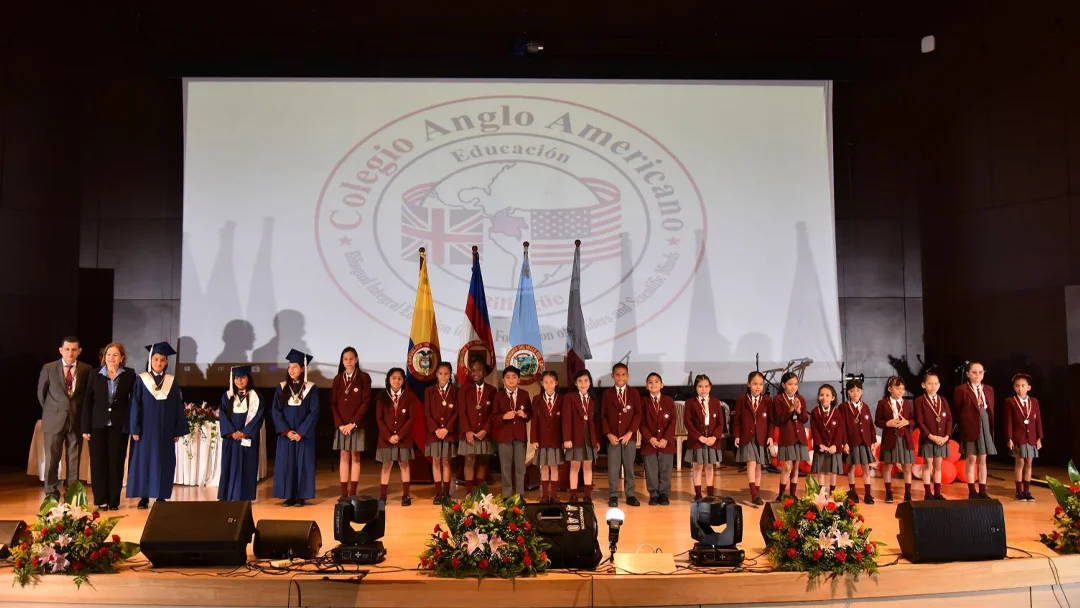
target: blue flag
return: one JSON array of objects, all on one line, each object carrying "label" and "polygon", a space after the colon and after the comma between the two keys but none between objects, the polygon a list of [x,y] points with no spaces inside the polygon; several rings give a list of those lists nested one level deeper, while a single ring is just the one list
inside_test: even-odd
[{"label": "blue flag", "polygon": [[528,253],[528,244],[526,243],[514,310],[510,330],[510,347],[521,345],[533,346],[542,354],[543,350],[534,291],[531,275]]}]

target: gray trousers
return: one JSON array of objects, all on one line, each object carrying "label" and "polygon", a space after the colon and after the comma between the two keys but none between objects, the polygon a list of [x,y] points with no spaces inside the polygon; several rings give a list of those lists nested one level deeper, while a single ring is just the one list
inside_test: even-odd
[{"label": "gray trousers", "polygon": [[43,433],[45,452],[45,472],[44,493],[59,492],[59,481],[58,476],[60,461],[63,454],[66,461],[66,484],[70,485],[78,480],[82,445],[82,436],[79,432],[77,424],[70,415],[65,430],[58,434],[48,433]]},{"label": "gray trousers", "polygon": [[635,489],[634,466],[636,451],[636,444],[632,440],[626,444],[611,445],[610,443],[606,446],[608,463],[609,495],[617,498],[619,491],[619,474],[621,469],[623,476],[623,484],[626,497],[633,496]]},{"label": "gray trousers", "polygon": [[657,497],[661,495],[670,495],[674,456],[673,454],[657,453],[643,456],[644,467],[647,487],[650,497]]},{"label": "gray trousers", "polygon": [[498,443],[498,450],[502,479],[502,497],[507,498],[515,494],[525,497],[525,474],[526,464],[525,460],[526,448],[525,443],[521,441],[514,441],[505,443]]}]

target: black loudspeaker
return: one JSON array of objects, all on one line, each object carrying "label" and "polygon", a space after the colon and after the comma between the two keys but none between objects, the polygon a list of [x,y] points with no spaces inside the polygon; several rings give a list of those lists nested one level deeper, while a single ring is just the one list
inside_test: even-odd
[{"label": "black loudspeaker", "polygon": [[554,504],[525,504],[525,515],[538,532],[550,546],[546,551],[552,568],[592,570],[604,559],[598,540],[598,526],[592,503],[556,503]]},{"label": "black loudspeaker", "polygon": [[922,501],[898,504],[895,515],[899,522],[898,543],[904,558],[914,563],[926,562],[973,561],[1005,558],[1007,549],[1005,521],[1002,504],[996,500],[950,500],[946,501]]},{"label": "black loudspeaker", "polygon": [[140,543],[142,552],[155,567],[202,566],[238,566],[247,563],[247,546],[251,541],[255,530],[250,501],[180,502],[160,502],[155,502],[144,527]]},{"label": "black loudspeaker", "polygon": [[0,520],[0,559],[6,559],[10,557],[10,547],[18,545],[24,542],[30,542],[31,537],[24,520]]},{"label": "black loudspeaker", "polygon": [[317,557],[322,547],[322,538],[320,529],[316,521],[290,520],[260,520],[256,528],[253,548],[255,557],[262,559],[288,559],[292,558],[311,559]]},{"label": "black loudspeaker", "polygon": [[767,547],[771,545],[773,541],[770,535],[775,531],[774,524],[775,520],[782,519],[784,513],[784,509],[779,503],[769,502],[765,502],[759,524],[762,537]]}]

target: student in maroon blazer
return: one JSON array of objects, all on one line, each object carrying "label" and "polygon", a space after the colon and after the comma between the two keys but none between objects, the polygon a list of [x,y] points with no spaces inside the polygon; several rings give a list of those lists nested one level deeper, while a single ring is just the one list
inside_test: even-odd
[{"label": "student in maroon blazer", "polygon": [[819,404],[810,414],[811,435],[813,439],[815,452],[811,472],[817,474],[820,487],[826,487],[826,477],[830,493],[835,490],[836,476],[843,473],[843,450],[845,443],[846,426],[843,413],[838,409],[836,389],[829,384],[825,384],[820,387],[817,399]]},{"label": "student in maroon blazer", "polygon": [[962,451],[966,456],[966,476],[968,480],[969,498],[990,498],[986,488],[987,469],[986,462],[987,455],[996,455],[997,451],[994,442],[994,392],[991,386],[982,383],[985,373],[984,366],[978,362],[970,362],[966,373],[967,381],[955,389],[952,403],[959,426],[959,439]]},{"label": "student in maroon blazer", "polygon": [[795,496],[797,489],[799,469],[797,463],[809,461],[809,452],[807,447],[805,425],[809,418],[805,399],[797,392],[799,383],[797,375],[789,371],[781,377],[782,393],[773,400],[773,425],[779,429],[777,459],[783,464],[777,501],[782,501],[785,494],[786,483],[790,482],[790,495]]},{"label": "student in maroon blazer", "polygon": [[464,463],[463,475],[466,487],[466,494],[471,495],[475,487],[475,478],[485,478],[488,456],[494,453],[494,445],[492,441],[493,423],[492,406],[497,389],[484,381],[490,371],[484,360],[474,360],[469,367],[472,381],[458,388],[458,420],[460,428],[458,448],[458,454],[464,456]]},{"label": "student in maroon blazer", "polygon": [[870,476],[870,465],[875,462],[874,449],[877,439],[874,420],[875,412],[871,412],[868,404],[863,402],[863,381],[854,378],[846,382],[847,401],[841,405],[841,411],[845,414],[846,428],[845,437],[846,441],[845,450],[849,485],[848,497],[855,503],[860,502],[855,483],[855,471],[857,466],[861,467],[864,490],[864,503],[875,504],[871,491]]},{"label": "student in maroon blazer", "polygon": [[624,491],[627,504],[631,506],[640,506],[640,502],[635,495],[634,465],[636,458],[636,435],[640,428],[642,413],[640,394],[627,385],[629,377],[627,365],[620,362],[613,365],[611,375],[615,386],[604,391],[601,403],[601,417],[603,433],[608,441],[606,449],[608,464],[609,494],[609,507],[618,507],[619,477],[622,472]]},{"label": "student in maroon blazer", "polygon": [[376,460],[382,464],[380,499],[386,501],[390,475],[394,462],[398,463],[403,489],[401,502],[402,506],[411,506],[409,461],[413,458],[413,436],[412,432],[413,420],[422,416],[420,402],[405,386],[405,373],[403,369],[395,367],[388,371],[385,384],[386,390],[378,396],[376,406],[376,418],[379,431],[376,454]]},{"label": "student in maroon blazer", "polygon": [[340,451],[339,470],[341,499],[356,494],[361,468],[360,455],[365,448],[364,425],[371,397],[371,377],[359,368],[357,351],[349,345],[342,351],[339,363],[339,372],[334,378],[330,396],[331,409],[336,429],[333,449]]},{"label": "student in maroon blazer", "polygon": [[892,486],[893,465],[899,465],[903,472],[905,487],[904,502],[911,502],[911,468],[915,461],[913,434],[915,422],[913,403],[904,399],[906,388],[902,379],[895,375],[888,379],[886,386],[886,396],[878,402],[875,418],[876,426],[882,430],[881,447],[880,452],[885,474],[886,503],[893,503]]},{"label": "student in maroon blazer", "polygon": [[707,488],[707,496],[715,496],[714,481],[715,466],[722,461],[721,441],[724,431],[724,416],[723,409],[719,401],[711,396],[711,381],[707,375],[699,374],[695,379],[695,390],[698,398],[686,402],[684,408],[684,421],[688,435],[687,444],[686,460],[692,464],[692,476],[695,489],[695,502],[702,499],[701,488],[703,471]]},{"label": "student in maroon blazer", "polygon": [[770,414],[773,408],[773,402],[769,396],[763,395],[764,377],[759,371],[749,373],[747,384],[747,392],[738,396],[733,417],[733,421],[737,462],[746,464],[748,482],[751,495],[751,502],[755,505],[762,505],[763,501],[760,497],[760,488],[762,469],[771,463],[769,449],[773,443],[772,437],[774,428]]},{"label": "student in maroon blazer", "polygon": [[936,372],[930,371],[924,374],[922,386],[926,393],[915,400],[915,415],[920,433],[918,452],[924,460],[923,472],[924,500],[945,500],[941,493],[941,469],[943,460],[949,457],[949,441],[953,426],[953,417],[948,402],[938,394],[940,387],[940,379]]},{"label": "student in maroon blazer", "polygon": [[593,414],[594,402],[590,394],[592,383],[591,373],[586,368],[577,372],[574,379],[575,389],[564,395],[563,416],[563,445],[566,450],[566,457],[570,462],[570,503],[578,502],[577,487],[579,470],[584,475],[584,503],[591,503],[592,483],[592,468],[599,446],[599,435],[596,429],[595,418]]},{"label": "student in maroon blazer", "polygon": [[1030,489],[1033,461],[1042,447],[1043,430],[1042,419],[1039,402],[1036,398],[1029,396],[1031,385],[1031,377],[1023,372],[1012,377],[1012,384],[1015,395],[1006,400],[1004,407],[1006,417],[1005,430],[1009,448],[1015,460],[1016,501],[1034,502]]},{"label": "student in maroon blazer", "polygon": [[541,380],[542,392],[534,397],[532,402],[531,439],[535,450],[533,464],[540,466],[542,491],[541,504],[558,503],[558,477],[559,467],[563,461],[562,434],[562,426],[563,395],[557,394],[558,376],[555,371],[549,370],[543,373]]},{"label": "student in maroon blazer", "polygon": [[643,404],[643,419],[640,430],[641,434],[641,453],[643,458],[647,488],[650,496],[649,505],[670,505],[669,497],[675,449],[676,413],[674,402],[671,397],[662,395],[663,383],[661,376],[654,372],[648,375],[646,386],[649,393]]},{"label": "student in maroon blazer", "polygon": [[517,494],[524,499],[525,495],[524,481],[527,428],[532,409],[528,393],[518,387],[520,371],[515,366],[507,366],[503,372],[504,389],[496,394],[493,405],[493,416],[500,421],[496,434],[502,477],[502,494],[505,499]]},{"label": "student in maroon blazer", "polygon": [[424,410],[427,435],[425,444],[425,456],[432,458],[433,479],[436,489],[432,504],[441,504],[443,499],[452,496],[450,462],[456,455],[458,409],[456,405],[457,396],[456,389],[451,382],[453,368],[449,362],[441,361],[436,368],[436,384],[425,389],[424,402]]}]

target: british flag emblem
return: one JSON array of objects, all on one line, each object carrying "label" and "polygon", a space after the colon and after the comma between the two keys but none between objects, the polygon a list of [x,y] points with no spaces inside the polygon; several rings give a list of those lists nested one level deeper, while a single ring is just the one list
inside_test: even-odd
[{"label": "british flag emblem", "polygon": [[406,191],[403,196],[402,215],[402,259],[414,259],[419,246],[427,248],[429,262],[433,264],[472,264],[472,245],[482,246],[485,215],[480,210],[434,207],[424,207],[423,202],[431,194],[434,184],[421,184]]}]

